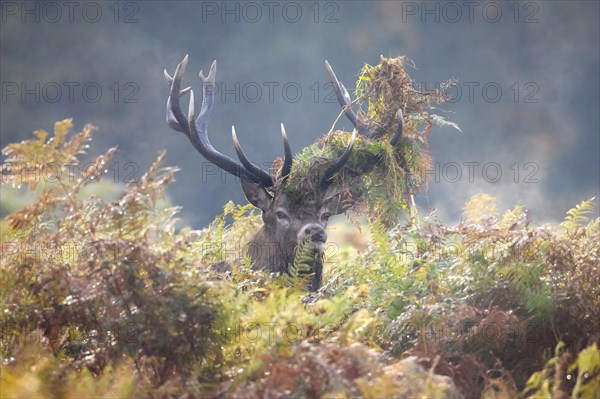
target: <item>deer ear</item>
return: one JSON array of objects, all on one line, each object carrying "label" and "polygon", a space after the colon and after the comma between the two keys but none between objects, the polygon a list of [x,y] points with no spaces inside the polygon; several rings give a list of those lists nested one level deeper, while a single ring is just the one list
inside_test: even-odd
[{"label": "deer ear", "polygon": [[241,183],[243,192],[248,201],[253,205],[258,208],[264,211],[268,210],[272,201],[272,197],[262,185],[253,182],[245,178],[241,178]]}]

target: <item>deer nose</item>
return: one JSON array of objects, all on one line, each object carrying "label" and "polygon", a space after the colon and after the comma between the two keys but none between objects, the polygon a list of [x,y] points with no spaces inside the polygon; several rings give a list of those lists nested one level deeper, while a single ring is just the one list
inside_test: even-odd
[{"label": "deer nose", "polygon": [[312,241],[322,242],[323,243],[327,241],[327,235],[324,229],[321,225],[317,224],[311,224],[306,226],[305,226],[304,230],[305,236],[310,237]]}]

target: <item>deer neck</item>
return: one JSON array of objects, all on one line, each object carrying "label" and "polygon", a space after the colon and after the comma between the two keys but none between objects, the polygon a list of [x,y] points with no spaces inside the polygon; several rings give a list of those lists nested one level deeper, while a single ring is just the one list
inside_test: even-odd
[{"label": "deer neck", "polygon": [[254,270],[266,269],[274,272],[283,273],[287,272],[290,263],[293,262],[294,252],[296,246],[295,242],[286,243],[266,230],[264,226],[250,239],[248,246],[248,254],[252,260]]},{"label": "deer neck", "polygon": [[[277,273],[287,273],[290,265],[294,260],[294,256],[297,243],[293,242],[289,243],[282,242],[267,231],[263,226],[251,239],[248,246],[248,254],[252,260],[253,264],[252,269],[259,270],[265,269]],[[322,286],[323,254],[323,249],[315,250],[315,258],[311,268],[314,274],[309,287],[311,291],[316,291]]]}]

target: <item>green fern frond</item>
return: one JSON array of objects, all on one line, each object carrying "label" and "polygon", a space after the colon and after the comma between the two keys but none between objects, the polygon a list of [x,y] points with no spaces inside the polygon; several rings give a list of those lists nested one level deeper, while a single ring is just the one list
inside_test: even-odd
[{"label": "green fern frond", "polygon": [[595,210],[595,196],[590,199],[584,201],[567,211],[567,215],[564,220],[561,224],[562,227],[566,228],[569,232],[590,222],[590,217],[587,215],[593,214]]},{"label": "green fern frond", "polygon": [[371,234],[375,245],[373,252],[380,266],[386,268],[396,264],[396,257],[394,254],[391,242],[391,238],[385,225],[381,222],[377,221],[371,225]]},{"label": "green fern frond", "polygon": [[306,290],[308,283],[314,271],[313,267],[316,257],[318,254],[317,250],[308,238],[299,243],[296,247],[294,261],[288,269],[288,282],[293,289]]}]

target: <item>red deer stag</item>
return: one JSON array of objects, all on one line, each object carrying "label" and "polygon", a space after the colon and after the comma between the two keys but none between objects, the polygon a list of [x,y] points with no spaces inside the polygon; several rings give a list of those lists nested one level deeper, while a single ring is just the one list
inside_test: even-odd
[{"label": "red deer stag", "polygon": [[[203,99],[201,109],[197,119],[195,115],[193,90],[189,87],[181,90],[181,83],[188,60],[187,54],[171,77],[165,69],[164,73],[170,85],[170,92],[167,102],[167,123],[173,129],[185,134],[199,153],[210,162],[229,173],[240,178],[243,192],[250,203],[262,211],[263,227],[254,235],[249,244],[248,254],[252,260],[254,269],[264,269],[285,274],[294,260],[296,248],[301,241],[311,246],[315,251],[314,263],[310,266],[312,275],[309,288],[312,292],[318,290],[322,283],[323,244],[328,240],[325,230],[329,217],[345,212],[350,206],[337,194],[326,196],[327,189],[333,176],[338,173],[350,157],[356,135],[355,131],[348,145],[339,158],[325,170],[318,185],[316,200],[306,201],[291,200],[292,196],[280,189],[292,169],[292,154],[283,125],[281,127],[284,150],[284,157],[281,169],[277,173],[271,174],[261,169],[250,161],[243,152],[232,126],[232,139],[239,162],[217,151],[210,142],[207,132],[208,121],[214,104],[215,80],[217,65],[214,61],[206,78],[200,70],[199,75],[203,83]],[[367,137],[374,137],[373,133],[369,126],[359,121],[356,114],[351,108],[351,99],[346,89],[337,79],[327,61],[326,66],[339,101],[348,117],[361,134]],[[183,114],[180,104],[180,96],[190,91],[189,109],[187,117]],[[390,141],[393,146],[397,143],[402,132],[402,122]],[[399,122],[403,121],[400,113]]]}]

